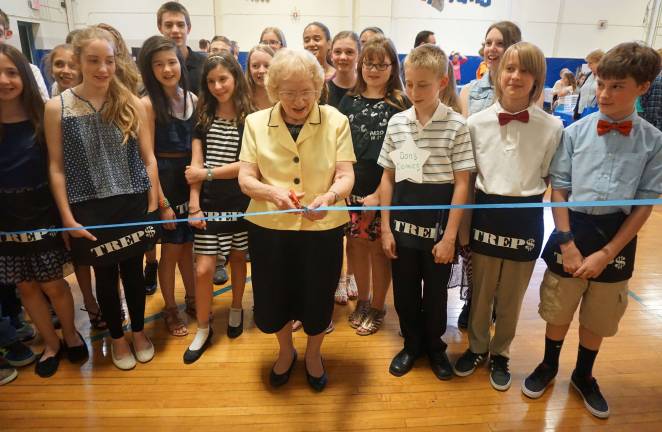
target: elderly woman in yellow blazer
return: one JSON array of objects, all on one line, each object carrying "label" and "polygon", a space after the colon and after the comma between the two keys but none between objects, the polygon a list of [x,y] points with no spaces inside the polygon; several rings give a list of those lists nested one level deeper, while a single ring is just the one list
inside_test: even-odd
[{"label": "elderly woman in yellow blazer", "polygon": [[274,107],[251,114],[246,118],[240,161],[239,182],[243,192],[252,198],[247,212],[257,212],[303,208],[302,212],[249,217],[249,250],[251,257],[256,326],[264,332],[276,334],[279,344],[279,354],[270,374],[270,384],[276,388],[287,382],[296,362],[297,354],[292,342],[292,320],[300,320],[308,337],[305,358],[305,367],[308,384],[317,391],[323,390],[328,380],[321,357],[321,345],[333,311],[335,289],[342,265],[342,227],[349,219],[346,211],[319,211],[319,207],[341,205],[352,189],[354,178],[352,165],[355,161],[348,120],[333,107],[317,105],[325,79],[324,72],[313,55],[308,52],[280,49],[272,60],[268,74],[267,89],[270,99],[277,102]]}]

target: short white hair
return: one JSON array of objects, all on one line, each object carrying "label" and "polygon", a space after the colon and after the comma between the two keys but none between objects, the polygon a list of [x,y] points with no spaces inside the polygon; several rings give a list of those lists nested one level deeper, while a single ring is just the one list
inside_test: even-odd
[{"label": "short white hair", "polygon": [[302,50],[293,50],[282,47],[275,55],[271,61],[267,75],[266,88],[269,98],[275,102],[280,101],[278,93],[281,82],[294,76],[310,79],[317,93],[318,100],[324,83],[324,71],[315,56],[308,51]]}]

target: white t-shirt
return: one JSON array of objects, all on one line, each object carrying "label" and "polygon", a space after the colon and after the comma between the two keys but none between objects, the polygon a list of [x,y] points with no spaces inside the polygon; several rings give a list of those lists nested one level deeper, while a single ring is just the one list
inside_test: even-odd
[{"label": "white t-shirt", "polygon": [[50,98],[45,82],[40,70],[36,65],[30,64],[30,66],[37,84],[41,95],[44,102],[48,101]]},{"label": "white t-shirt", "polygon": [[496,102],[492,106],[469,117],[467,123],[471,137],[477,169],[476,187],[487,194],[506,196],[531,196],[544,193],[547,187],[544,179],[549,176],[549,166],[562,137],[563,127],[561,120],[549,115],[536,105],[528,106],[529,122],[525,123],[514,120],[503,126],[499,124],[498,113],[506,111]]}]

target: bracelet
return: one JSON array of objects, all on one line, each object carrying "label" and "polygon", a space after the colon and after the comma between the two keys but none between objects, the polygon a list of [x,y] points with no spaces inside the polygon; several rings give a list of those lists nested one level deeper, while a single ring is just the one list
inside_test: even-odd
[{"label": "bracelet", "polygon": [[171,207],[171,206],[167,198],[165,196],[161,201],[160,199],[158,205],[159,209],[160,209],[164,210]]},{"label": "bracelet", "polygon": [[329,190],[328,192],[333,194],[334,196],[334,203],[337,203],[340,199],[338,193],[333,190]]},{"label": "bracelet", "polygon": [[188,215],[194,215],[203,211],[200,209],[196,210],[191,212],[190,210],[188,213]]},{"label": "bracelet", "polygon": [[207,169],[206,180],[207,181],[211,182],[213,180],[212,169],[208,167]]}]

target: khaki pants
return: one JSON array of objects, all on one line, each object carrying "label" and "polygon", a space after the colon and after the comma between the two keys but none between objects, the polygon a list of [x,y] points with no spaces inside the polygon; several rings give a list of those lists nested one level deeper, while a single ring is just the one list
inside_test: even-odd
[{"label": "khaki pants", "polygon": [[[489,351],[491,354],[509,357],[510,344],[514,338],[523,299],[535,265],[535,261],[522,262],[492,257],[473,252],[472,256],[473,272],[473,290],[469,320],[469,341],[471,351],[475,353],[484,353]],[[496,300],[496,320],[494,337],[490,338],[490,329],[493,306]]]}]

